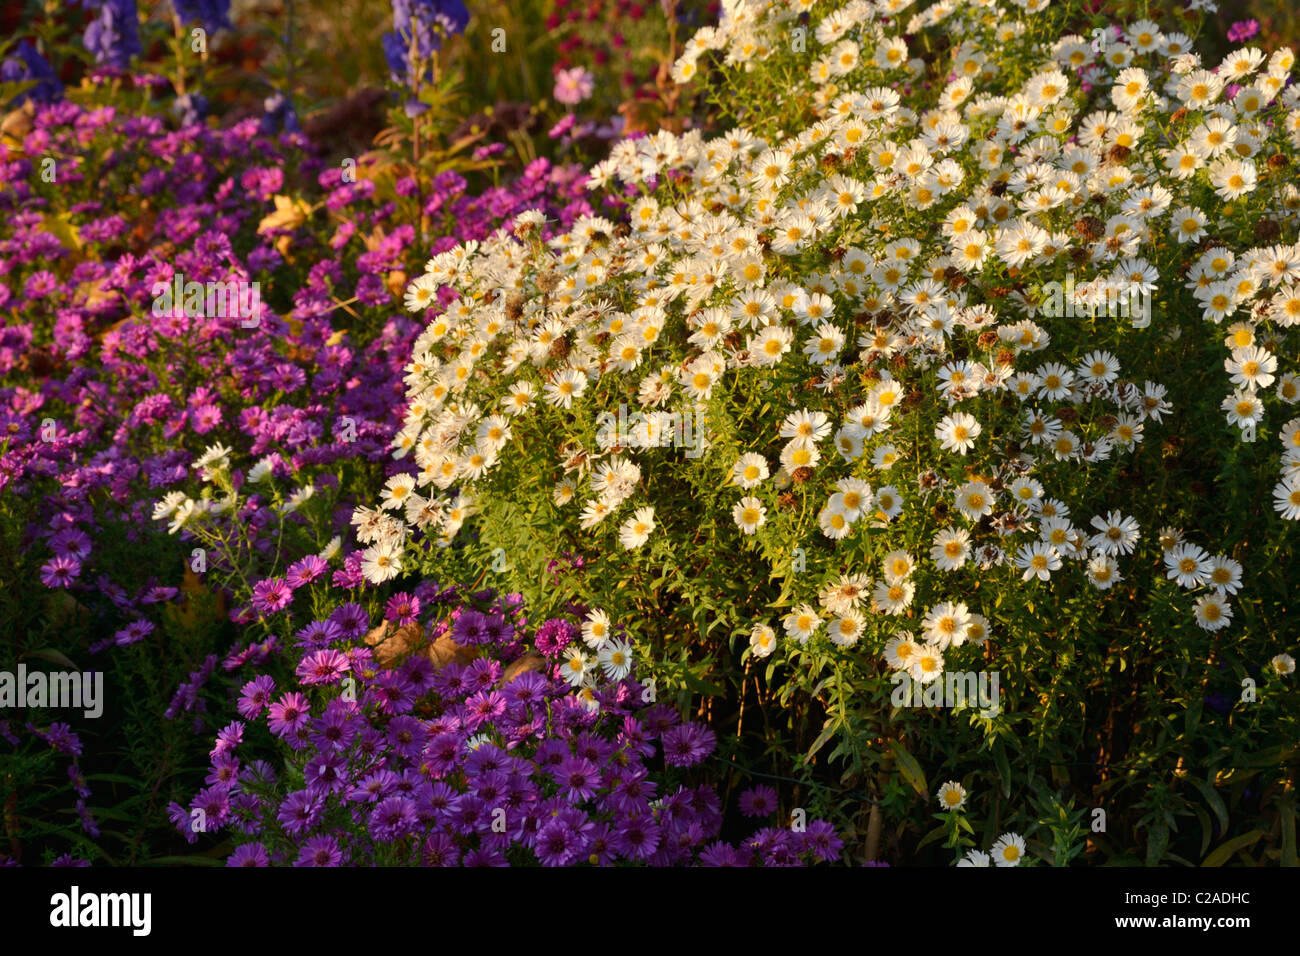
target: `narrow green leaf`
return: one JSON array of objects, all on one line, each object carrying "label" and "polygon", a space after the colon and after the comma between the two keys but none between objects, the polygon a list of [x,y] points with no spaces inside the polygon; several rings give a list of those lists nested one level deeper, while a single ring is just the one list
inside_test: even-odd
[{"label": "narrow green leaf", "polygon": [[922,799],[926,799],[928,795],[928,788],[925,775],[919,763],[902,744],[896,741],[891,741],[890,746],[895,756],[898,768],[905,781],[909,783]]},{"label": "narrow green leaf", "polygon": [[1202,867],[1219,867],[1229,860],[1235,853],[1250,846],[1266,833],[1263,829],[1256,829],[1227,841],[1218,846],[1202,863]]}]

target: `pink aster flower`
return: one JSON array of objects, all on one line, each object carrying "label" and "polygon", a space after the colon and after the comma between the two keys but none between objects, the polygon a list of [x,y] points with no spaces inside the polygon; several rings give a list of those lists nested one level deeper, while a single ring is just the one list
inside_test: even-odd
[{"label": "pink aster flower", "polygon": [[568,70],[562,70],[557,73],[554,91],[554,96],[557,101],[565,105],[574,106],[589,98],[594,91],[594,77],[579,65]]}]

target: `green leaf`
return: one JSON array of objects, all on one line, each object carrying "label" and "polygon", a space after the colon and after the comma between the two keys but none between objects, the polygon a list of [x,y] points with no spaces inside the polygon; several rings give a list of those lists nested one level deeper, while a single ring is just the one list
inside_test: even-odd
[{"label": "green leaf", "polygon": [[1256,829],[1227,841],[1218,846],[1202,863],[1202,867],[1220,867],[1237,852],[1250,846],[1266,833],[1263,829]]},{"label": "green leaf", "polygon": [[1002,793],[1005,798],[1009,798],[1011,791],[1011,785],[1012,777],[1008,759],[1000,740],[992,747],[994,759],[1002,784]]},{"label": "green leaf", "polygon": [[897,741],[890,741],[890,746],[895,756],[899,771],[903,777],[913,788],[924,801],[928,796],[928,788],[925,775],[919,763],[902,744]]},{"label": "green leaf", "polygon": [[930,843],[935,842],[945,836],[946,832],[946,828],[941,825],[933,830],[917,843],[917,851]]},{"label": "green leaf", "polygon": [[1204,855],[1208,849],[1212,838],[1212,828],[1209,814],[1201,807],[1197,806],[1193,808],[1202,826],[1202,845],[1199,854]]},{"label": "green leaf", "polygon": [[726,692],[724,689],[716,685],[705,681],[689,671],[684,674],[684,681],[688,687],[695,691],[709,696],[716,697],[725,696]]},{"label": "green leaf", "polygon": [[1300,865],[1297,861],[1297,848],[1295,810],[1294,805],[1289,802],[1281,802],[1279,806],[1282,842],[1282,866],[1294,867]]},{"label": "green leaf", "polygon": [[1227,809],[1221,797],[1209,782],[1191,778],[1192,782],[1200,791],[1218,820],[1221,834],[1227,832],[1229,820]]},{"label": "green leaf", "polygon": [[1159,865],[1160,861],[1164,856],[1169,844],[1170,834],[1169,826],[1163,822],[1159,822],[1151,827],[1148,834],[1146,857],[1146,866],[1151,867]]},{"label": "green leaf", "polygon": [[837,726],[834,721],[828,719],[821,732],[815,740],[806,754],[805,759],[810,760],[829,740],[833,735]]}]

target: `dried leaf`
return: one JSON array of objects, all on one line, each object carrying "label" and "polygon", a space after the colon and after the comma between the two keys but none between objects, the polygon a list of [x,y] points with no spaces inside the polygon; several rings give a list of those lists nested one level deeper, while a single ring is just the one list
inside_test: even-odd
[{"label": "dried leaf", "polygon": [[277,230],[293,230],[305,223],[312,210],[310,205],[302,200],[278,194],[272,197],[276,210],[262,219],[258,227],[258,233],[263,234]]},{"label": "dried leaf", "polygon": [[503,687],[511,683],[518,677],[525,673],[542,670],[545,665],[545,658],[541,655],[534,652],[528,652],[507,667],[498,686]]}]

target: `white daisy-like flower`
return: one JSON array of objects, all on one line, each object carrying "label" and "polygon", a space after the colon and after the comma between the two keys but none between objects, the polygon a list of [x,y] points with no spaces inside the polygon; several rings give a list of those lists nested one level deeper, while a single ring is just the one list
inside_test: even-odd
[{"label": "white daisy-like flower", "polygon": [[766,658],[773,653],[777,645],[777,638],[776,633],[769,625],[760,623],[752,628],[749,641],[749,646],[753,657],[757,659]]},{"label": "white daisy-like flower", "polygon": [[809,604],[801,604],[789,613],[782,621],[786,634],[804,644],[820,628],[822,621],[815,609]]},{"label": "white daisy-like flower", "polygon": [[962,412],[957,412],[942,419],[936,427],[935,438],[940,441],[942,450],[951,450],[963,455],[967,454],[974,446],[975,439],[981,434],[982,427],[972,415]]},{"label": "white daisy-like flower", "polygon": [[1208,631],[1217,631],[1228,626],[1232,617],[1232,610],[1226,596],[1220,591],[1216,591],[1210,594],[1201,596],[1196,602],[1194,608],[1194,613],[1197,624],[1202,628]]},{"label": "white daisy-like flower", "polygon": [[613,638],[598,650],[598,661],[606,677],[612,681],[619,681],[625,678],[631,671],[634,659],[630,643]]},{"label": "white daisy-like flower", "polygon": [[581,627],[582,640],[591,648],[598,649],[610,639],[611,633],[611,624],[608,616],[603,610],[593,609],[587,615]]},{"label": "white daisy-like flower", "polygon": [[403,570],[401,546],[397,542],[385,541],[368,547],[362,554],[361,571],[366,580],[374,584],[380,584],[397,576]]},{"label": "white daisy-like flower", "polygon": [[1061,568],[1061,559],[1059,553],[1051,544],[1041,541],[1037,541],[1021,546],[1014,559],[1017,567],[1023,571],[1022,580],[1027,581],[1035,576],[1041,581],[1050,580],[1051,572]]},{"label": "white daisy-like flower", "polygon": [[655,509],[649,505],[636,510],[633,516],[622,525],[619,535],[621,545],[628,550],[639,548],[649,540],[650,534],[655,530]]},{"label": "white daisy-like flower", "polygon": [[752,496],[741,497],[739,502],[733,507],[733,518],[738,528],[746,535],[752,535],[766,523],[766,509],[760,499]]},{"label": "white daisy-like flower", "polygon": [[967,791],[958,781],[947,781],[940,786],[936,794],[936,798],[941,808],[948,811],[960,809],[966,803]]},{"label": "white daisy-like flower", "polygon": [[969,608],[963,603],[944,602],[931,608],[922,622],[922,635],[924,640],[942,650],[960,646],[965,642],[970,619]]},{"label": "white daisy-like flower", "polygon": [[1167,572],[1167,577],[1185,588],[1192,588],[1204,584],[1208,578],[1212,567],[1210,557],[1201,547],[1189,542],[1181,542],[1163,554]]},{"label": "white daisy-like flower", "polygon": [[1014,832],[1006,832],[993,843],[991,854],[995,865],[1001,867],[1011,867],[1019,865],[1023,857],[1025,849],[1025,842],[1023,838]]}]

